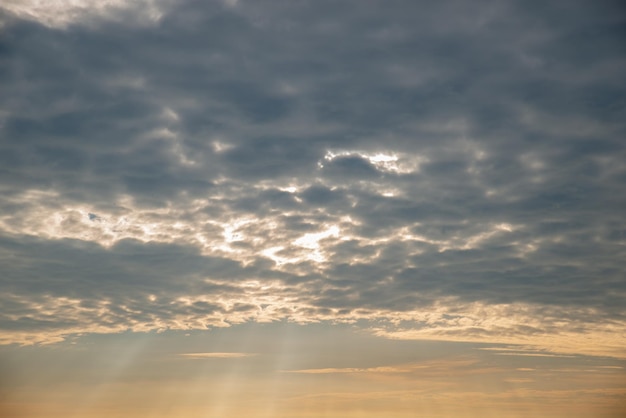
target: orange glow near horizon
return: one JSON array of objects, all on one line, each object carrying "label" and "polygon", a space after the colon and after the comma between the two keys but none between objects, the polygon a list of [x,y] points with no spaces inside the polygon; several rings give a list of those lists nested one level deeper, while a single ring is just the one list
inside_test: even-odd
[{"label": "orange glow near horizon", "polygon": [[[484,417],[519,418],[533,416],[580,418],[592,416],[617,418],[626,404],[626,360],[612,358],[536,352],[522,346],[488,346],[469,343],[388,340],[363,334],[345,326],[249,324],[242,327],[181,335],[177,333],[80,337],[72,343],[27,348],[28,355],[15,348],[3,348],[3,357],[12,359],[3,368],[14,371],[9,386],[6,373],[1,408],[5,416],[32,418],[72,417],[91,418],[117,417],[121,418],[142,417],[168,418],[233,417],[377,417],[381,416],[438,418],[455,417]],[[201,346],[210,350],[198,351]]]}]

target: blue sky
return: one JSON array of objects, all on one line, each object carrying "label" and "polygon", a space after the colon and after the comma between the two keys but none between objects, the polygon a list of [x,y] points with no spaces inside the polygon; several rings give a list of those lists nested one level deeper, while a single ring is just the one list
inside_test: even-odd
[{"label": "blue sky", "polygon": [[[65,364],[77,349],[93,360],[115,352],[114,345],[149,340],[137,350],[157,362],[152,344],[162,345],[176,361],[221,363],[246,379],[262,368],[258,384],[326,375],[353,377],[351,397],[387,393],[376,411],[383,413],[401,387],[386,388],[364,376],[409,376],[436,361],[423,352],[449,353],[437,383],[451,369],[459,388],[470,387],[463,370],[480,370],[506,399],[529,399],[548,388],[539,385],[547,376],[519,377],[530,370],[595,370],[585,394],[603,394],[606,404],[580,413],[612,413],[626,404],[625,349],[626,239],[625,8],[619,2],[421,1],[61,1],[45,3],[27,0],[6,2],[0,8],[0,324],[0,366],[7,368],[8,408],[18,409],[21,389],[32,387],[39,372],[58,380],[58,369],[31,371],[31,361]],[[324,356],[308,362],[300,349],[272,345],[261,353],[250,336],[265,333],[278,342],[284,335],[319,335]],[[562,406],[581,394],[577,377],[552,386]],[[349,361],[362,337],[380,349],[359,364]],[[475,398],[475,416],[507,408],[492,398]],[[129,354],[130,382],[147,369]],[[295,416],[286,405],[258,416]],[[337,408],[335,416],[363,416],[354,407]],[[108,405],[129,413],[120,398],[110,397]],[[236,335],[229,345],[213,344],[219,335]],[[293,361],[261,367],[280,354]],[[87,403],[77,410],[86,417],[97,408]],[[395,358],[407,343],[413,356]],[[468,393],[453,389],[460,406]],[[110,376],[111,384],[127,384],[122,377]],[[431,416],[459,416],[441,409]],[[54,416],[33,410],[24,416]],[[498,373],[483,366],[494,360]],[[549,363],[517,365],[520,360]],[[335,346],[336,359],[324,351]],[[512,390],[501,379],[517,382]],[[408,400],[403,411],[416,411]],[[157,381],[175,378],[166,372]]]}]

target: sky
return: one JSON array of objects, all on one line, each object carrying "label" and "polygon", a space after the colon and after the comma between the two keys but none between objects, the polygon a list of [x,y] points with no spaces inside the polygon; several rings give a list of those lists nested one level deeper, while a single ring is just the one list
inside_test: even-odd
[{"label": "sky", "polygon": [[0,415],[21,418],[178,417],[421,417],[425,418],[622,417],[626,410],[626,8],[621,1],[593,1],[213,0],[4,0],[0,6]]}]

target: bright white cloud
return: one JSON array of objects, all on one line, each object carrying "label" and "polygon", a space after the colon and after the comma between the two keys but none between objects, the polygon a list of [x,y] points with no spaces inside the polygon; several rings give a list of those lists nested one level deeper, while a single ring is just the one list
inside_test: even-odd
[{"label": "bright white cloud", "polygon": [[135,0],[131,1],[117,0],[6,0],[0,7],[12,13],[21,18],[34,20],[48,26],[56,28],[63,28],[73,24],[89,23],[98,19],[117,19],[122,20],[124,14],[130,14],[139,23],[153,23],[158,21],[163,15],[168,5],[168,1],[154,0]]}]

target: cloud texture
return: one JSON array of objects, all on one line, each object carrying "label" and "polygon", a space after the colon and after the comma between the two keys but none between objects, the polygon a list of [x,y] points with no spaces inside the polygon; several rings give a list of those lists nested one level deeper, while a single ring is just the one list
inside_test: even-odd
[{"label": "cloud texture", "polygon": [[626,10],[617,2],[536,2],[286,1],[225,2],[147,2],[96,8],[89,2],[64,3],[10,2],[1,9],[0,66],[0,324],[3,343],[51,342],[74,333],[217,328],[248,321],[347,321],[392,338],[425,338],[534,344],[556,349],[624,356],[626,208],[625,37]]}]

